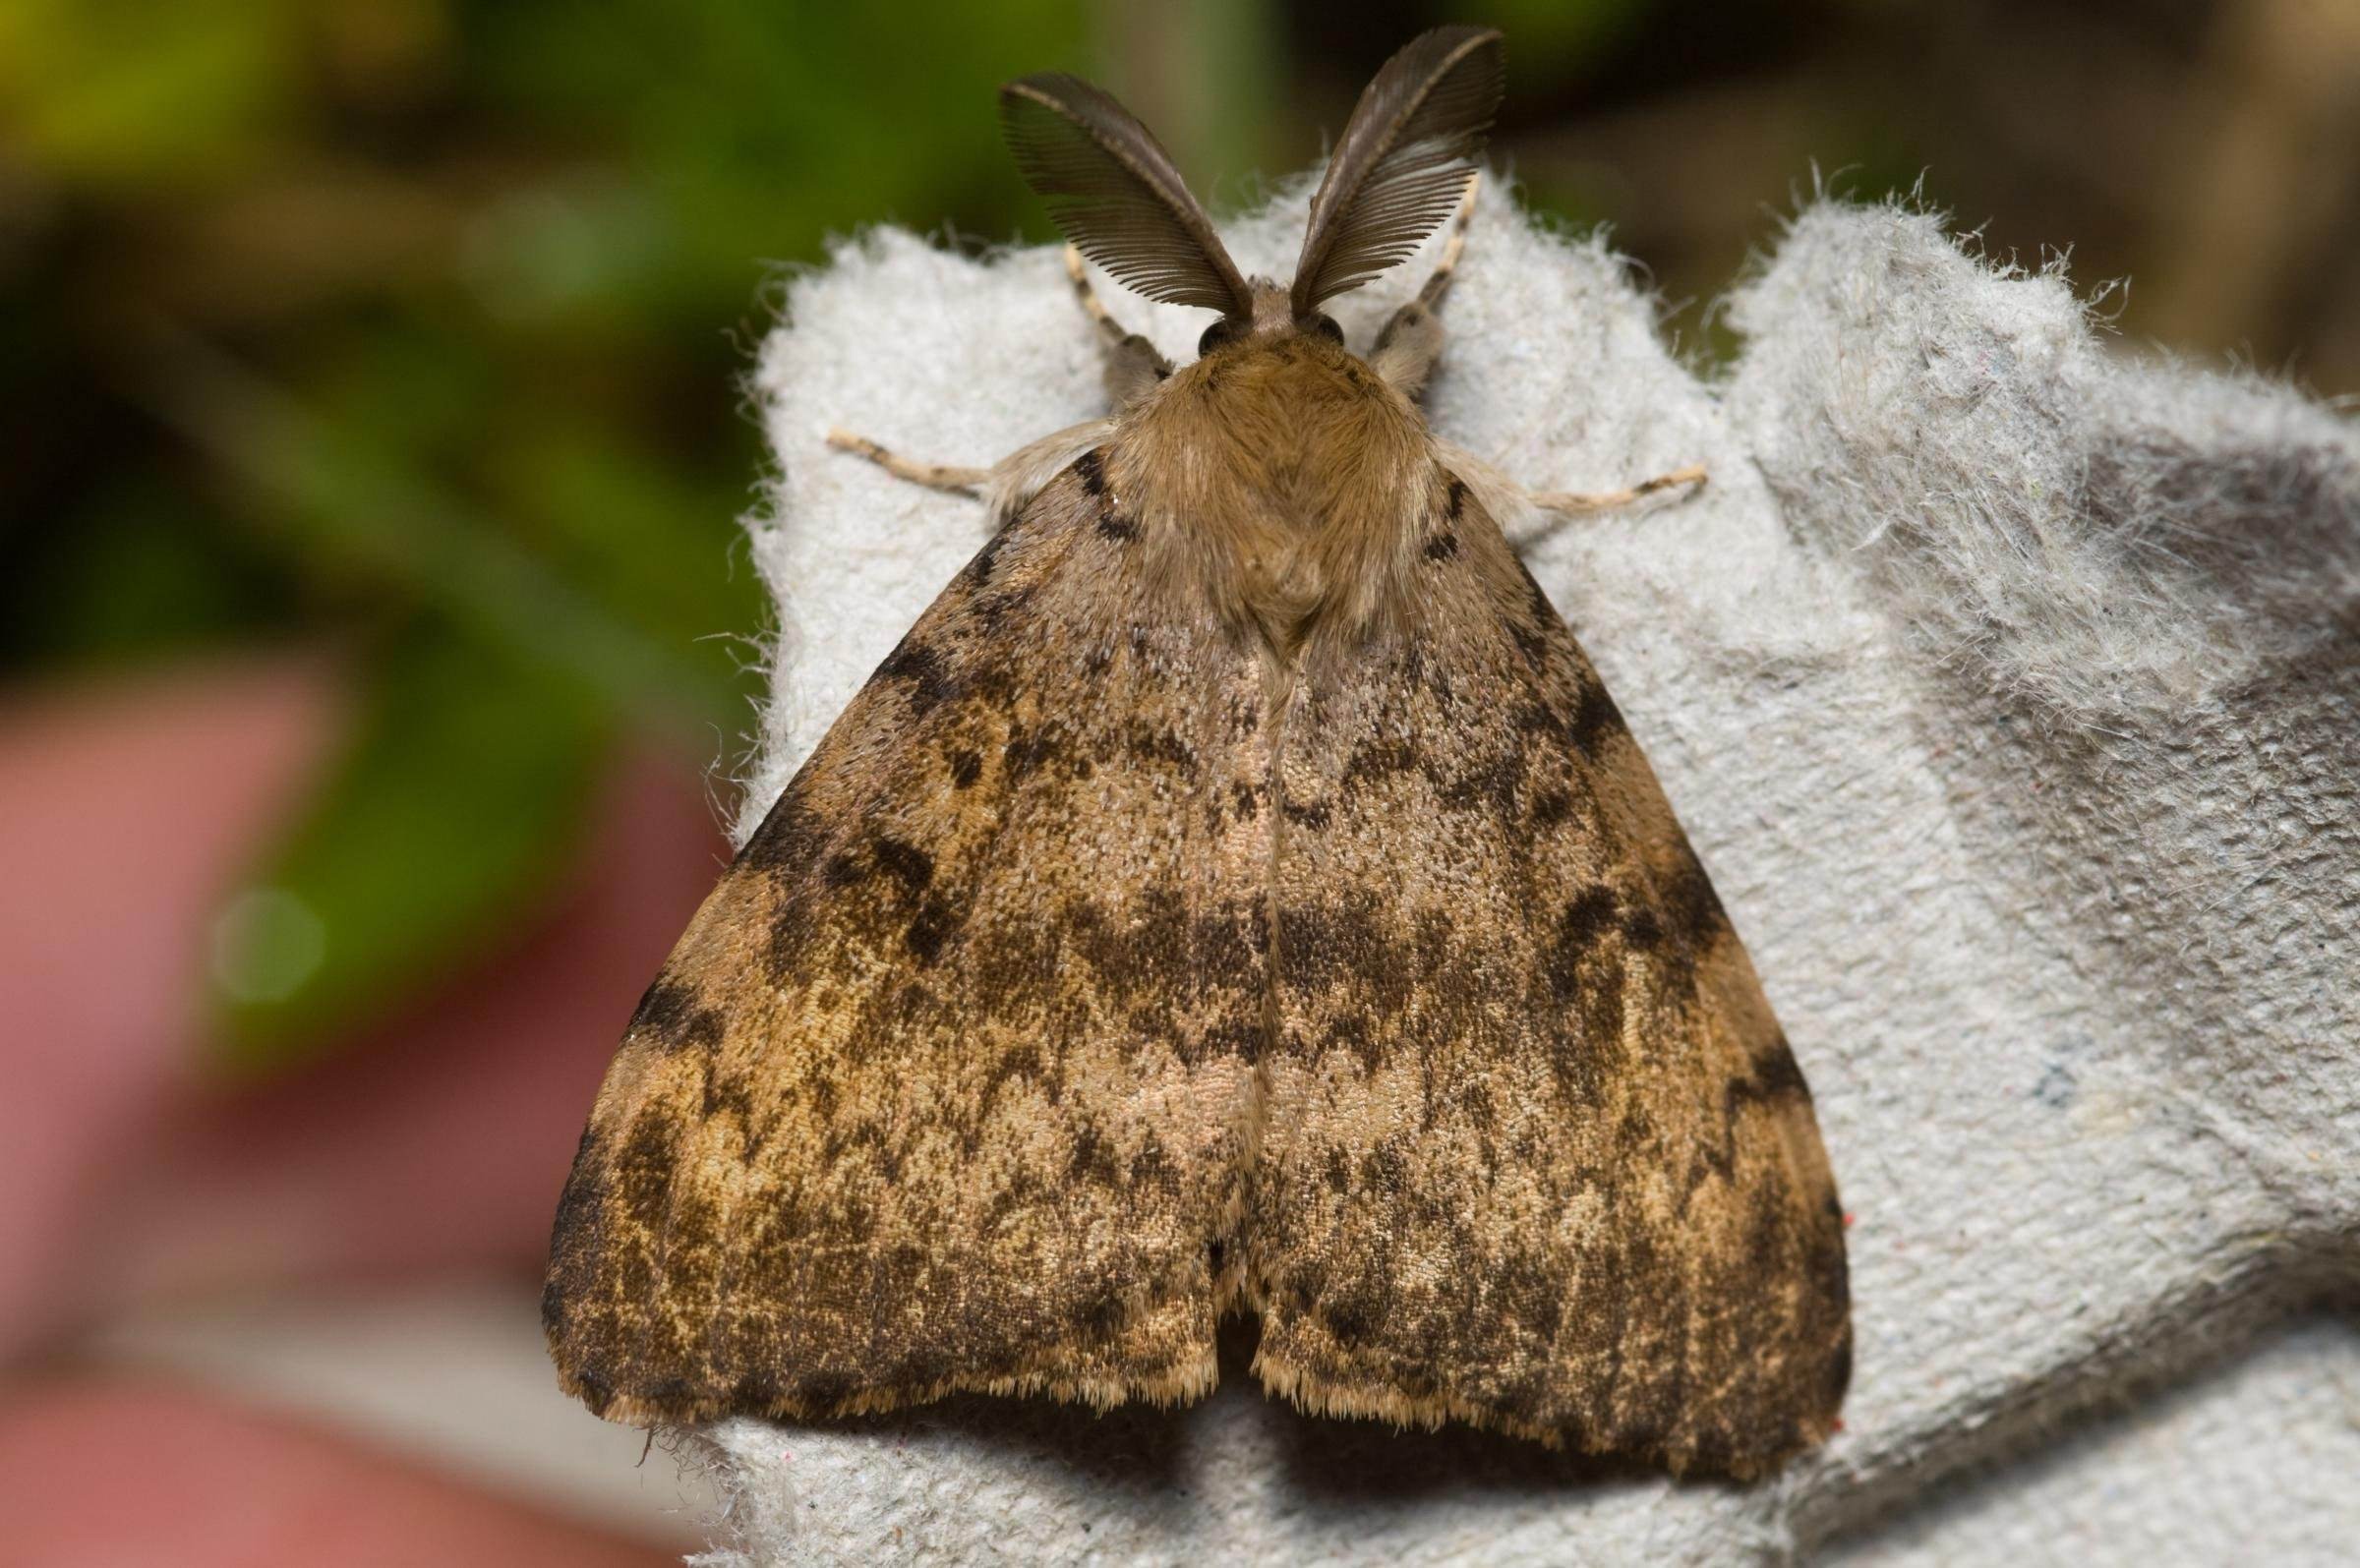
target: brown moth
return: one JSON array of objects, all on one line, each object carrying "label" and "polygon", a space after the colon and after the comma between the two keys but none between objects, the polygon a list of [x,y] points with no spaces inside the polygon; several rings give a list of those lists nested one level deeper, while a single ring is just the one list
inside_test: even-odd
[{"label": "brown moth", "polygon": [[[964,1389],[1113,1404],[1193,1401],[1216,1383],[1215,1325],[1232,1311],[1260,1317],[1257,1376],[1309,1412],[1433,1425],[1448,1420],[1684,1469],[1751,1476],[1830,1432],[1849,1372],[1850,1341],[1842,1219],[1805,1086],[1742,948],[1650,770],[1587,659],[1412,399],[1443,346],[1436,307],[1457,257],[1478,152],[1503,89],[1499,34],[1449,27],[1415,39],[1372,82],[1329,161],[1291,288],[1242,276],[1162,148],[1112,97],[1068,76],[1033,77],[1003,89],[1006,128],[1026,175],[1082,252],[1147,297],[1219,312],[1184,368],[1114,324],[1068,264],[1104,340],[1114,413],[982,470],[917,466],[854,436],[835,439],[920,483],[995,491],[1003,522],[844,712],[703,906],[639,1007],[598,1097],[557,1218],[544,1316],[563,1385],[611,1420],[668,1424],[735,1415],[815,1419],[909,1406]],[[1437,275],[1360,357],[1319,307],[1406,258],[1458,212]],[[1569,510],[1701,476],[1689,472],[1608,497],[1533,496]]]}]

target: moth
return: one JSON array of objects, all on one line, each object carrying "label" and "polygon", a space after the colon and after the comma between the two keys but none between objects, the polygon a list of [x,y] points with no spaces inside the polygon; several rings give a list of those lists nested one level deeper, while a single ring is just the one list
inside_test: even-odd
[{"label": "moth", "polygon": [[[834,438],[911,480],[998,495],[1002,521],[836,722],[706,901],[636,1011],[598,1096],[557,1217],[544,1318],[562,1385],[606,1418],[652,1425],[738,1415],[811,1420],[915,1405],[964,1389],[1112,1405],[1194,1401],[1216,1384],[1215,1325],[1232,1312],[1260,1319],[1254,1374],[1307,1412],[1431,1425],[1451,1421],[1684,1470],[1752,1476],[1830,1432],[1850,1370],[1842,1218],[1807,1090],[1747,956],[1644,758],[1580,647],[1508,543],[1469,460],[1436,440],[1415,400],[1444,344],[1439,307],[1461,249],[1479,150],[1504,89],[1500,34],[1447,27],[1410,42],[1366,88],[1318,188],[1292,284],[1243,276],[1157,141],[1108,94],[1069,76],[1033,76],[1002,89],[1003,122],[1022,169],[1079,251],[1141,295],[1216,313],[1185,367],[1113,322],[1070,248],[1067,266],[1103,342],[1111,413],[986,469],[929,468],[852,436]],[[1358,353],[1321,306],[1406,259],[1452,223],[1434,278]]]}]

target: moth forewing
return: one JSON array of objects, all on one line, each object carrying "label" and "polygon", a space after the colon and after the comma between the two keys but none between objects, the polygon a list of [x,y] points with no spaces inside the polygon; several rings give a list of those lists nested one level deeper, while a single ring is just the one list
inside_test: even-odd
[{"label": "moth forewing", "polygon": [[[1194,1399],[1216,1381],[1215,1325],[1231,1310],[1262,1318],[1256,1374],[1309,1411],[1427,1423],[1450,1420],[1683,1468],[1752,1476],[1832,1429],[1851,1340],[1841,1218],[1805,1088],[1740,940],[1597,673],[1409,398],[1442,342],[1433,312],[1456,245],[1374,368],[1313,308],[1449,214],[1497,96],[1497,34],[1446,29],[1412,43],[1374,83],[1328,172],[1294,291],[1239,276],[1152,138],[1102,92],[1053,78],[1014,85],[1020,158],[1081,247],[1134,285],[1224,313],[1192,366],[1128,349],[1116,413],[982,470],[911,463],[849,436],[844,444],[921,483],[992,491],[1010,514],[832,726],[705,904],[637,1011],[599,1098],[559,1212],[545,1313],[562,1382],[599,1412],[645,1423],[886,1410],[965,1389],[1110,1403]],[[1130,339],[1097,312],[1110,355]]]}]

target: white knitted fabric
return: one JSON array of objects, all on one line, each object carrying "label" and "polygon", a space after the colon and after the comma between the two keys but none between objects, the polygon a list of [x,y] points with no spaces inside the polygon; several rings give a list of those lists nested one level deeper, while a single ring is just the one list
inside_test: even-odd
[{"label": "white knitted fabric", "polygon": [[[1696,460],[1712,472],[1696,499],[1566,525],[1529,552],[1651,757],[1754,958],[1809,1080],[1848,1209],[1858,1359],[1842,1435],[1766,1485],[1742,1489],[1599,1472],[1506,1439],[1307,1419],[1264,1397],[1233,1358],[1220,1392],[1190,1411],[1091,1414],[1038,1401],[963,1400],[848,1429],[724,1423],[704,1434],[735,1504],[711,1562],[1719,1563],[1828,1553],[1865,1562],[2321,1561],[2360,1539],[2360,1357],[2336,1318],[2260,1335],[2352,1281],[2360,1166],[2360,449],[2352,425],[2283,389],[2111,355],[2061,277],[1999,270],[1959,251],[1932,217],[1890,207],[1812,206],[1728,306],[1746,352],[1725,378],[1701,382],[1661,341],[1649,300],[1611,252],[1531,227],[1494,186],[1444,312],[1450,342],[1428,405],[1440,434],[1537,489],[1603,490]],[[820,443],[837,423],[920,458],[981,464],[1100,408],[1094,346],[1045,248],[976,261],[885,230],[794,283],[758,377],[780,472],[752,544],[784,622],[775,693],[741,831],[749,830],[842,704],[984,536],[979,506],[902,484]],[[1301,228],[1301,188],[1226,230],[1242,266],[1284,275]],[[1109,305],[1185,359],[1206,317],[1115,293]],[[1423,278],[1417,262],[1338,303],[1355,342]]]}]

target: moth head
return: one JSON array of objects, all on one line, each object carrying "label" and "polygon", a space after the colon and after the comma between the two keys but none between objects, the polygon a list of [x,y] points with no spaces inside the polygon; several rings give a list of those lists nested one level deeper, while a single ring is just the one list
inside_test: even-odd
[{"label": "moth head", "polygon": [[1313,200],[1305,241],[1291,286],[1242,275],[1159,142],[1109,93],[1075,77],[1051,73],[1023,78],[1001,88],[1002,124],[1023,174],[1072,243],[1115,279],[1150,299],[1219,312],[1200,340],[1200,354],[1297,333],[1341,343],[1343,334],[1320,305],[1404,261],[1451,215],[1472,176],[1504,84],[1500,33],[1486,28],[1445,27],[1420,35],[1386,62],[1361,95]]},{"label": "moth head", "polygon": [[1201,358],[1227,347],[1293,333],[1320,339],[1341,347],[1344,340],[1340,325],[1324,312],[1315,312],[1309,318],[1297,319],[1293,314],[1288,288],[1257,277],[1251,284],[1255,298],[1255,315],[1247,319],[1224,317],[1210,324],[1199,338],[1198,351]]}]

